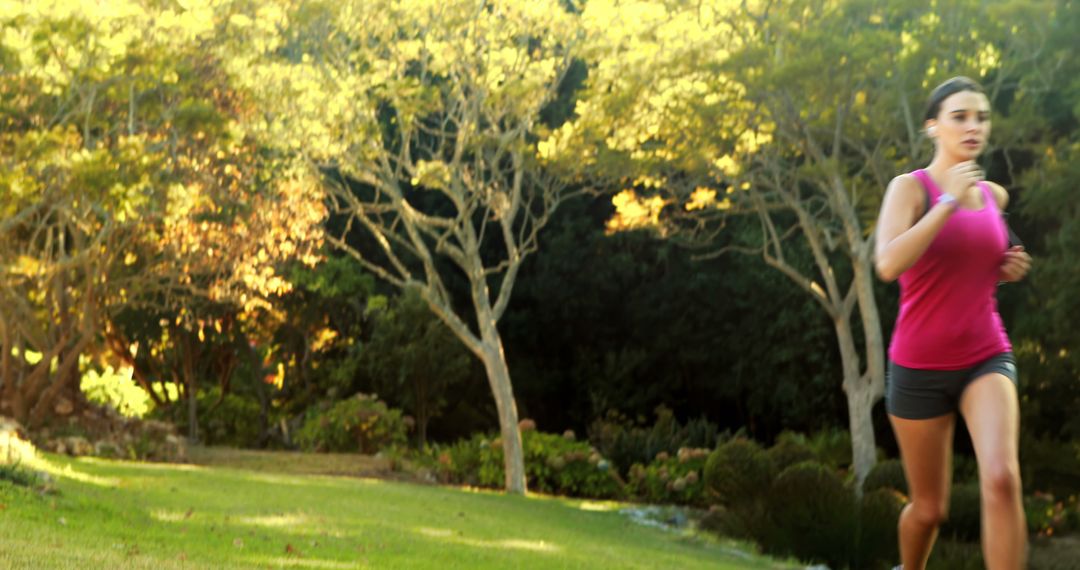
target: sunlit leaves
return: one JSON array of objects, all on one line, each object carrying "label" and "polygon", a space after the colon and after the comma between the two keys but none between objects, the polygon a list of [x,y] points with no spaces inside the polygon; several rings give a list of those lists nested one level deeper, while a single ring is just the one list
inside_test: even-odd
[{"label": "sunlit leaves", "polygon": [[639,229],[655,229],[663,233],[659,217],[666,203],[665,199],[659,196],[639,197],[634,190],[624,190],[613,197],[612,202],[616,209],[615,213],[606,224],[606,232],[611,233]]}]

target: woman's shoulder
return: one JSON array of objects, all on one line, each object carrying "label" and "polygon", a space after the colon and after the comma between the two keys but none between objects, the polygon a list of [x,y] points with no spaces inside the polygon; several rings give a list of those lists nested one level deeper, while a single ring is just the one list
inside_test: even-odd
[{"label": "woman's shoulder", "polygon": [[909,200],[922,202],[925,195],[925,190],[921,181],[914,173],[909,172],[895,176],[890,182],[887,188],[887,192],[899,195]]},{"label": "woman's shoulder", "polygon": [[989,181],[985,182],[992,192],[999,209],[1004,211],[1009,201],[1009,196],[1007,190],[1002,186],[995,182]]}]

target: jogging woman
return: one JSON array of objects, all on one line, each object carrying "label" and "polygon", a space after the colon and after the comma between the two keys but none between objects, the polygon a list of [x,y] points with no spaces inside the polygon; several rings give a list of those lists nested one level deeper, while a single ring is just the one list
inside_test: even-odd
[{"label": "jogging woman", "polygon": [[977,457],[982,505],[983,552],[988,570],[1015,570],[1026,566],[1027,538],[1018,459],[1019,417],[1016,368],[1012,348],[997,310],[996,289],[1000,282],[1017,282],[1027,274],[1032,258],[1019,246],[1010,247],[1003,214],[1009,194],[999,185],[985,180],[975,160],[986,147],[991,125],[989,102],[981,87],[971,79],[956,76],[936,88],[930,96],[923,124],[936,149],[929,166],[894,178],[886,191],[876,230],[876,267],[881,280],[900,282],[900,308],[889,348],[886,407],[899,446],[911,498],[899,517],[900,551],[904,570],[923,570],[949,505],[953,435],[958,412],[965,420]]}]

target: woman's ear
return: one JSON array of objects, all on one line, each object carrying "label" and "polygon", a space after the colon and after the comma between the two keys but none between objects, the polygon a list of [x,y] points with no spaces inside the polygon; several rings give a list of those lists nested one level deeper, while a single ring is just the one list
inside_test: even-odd
[{"label": "woman's ear", "polygon": [[925,131],[928,137],[933,138],[936,134],[936,121],[927,121],[925,127]]}]

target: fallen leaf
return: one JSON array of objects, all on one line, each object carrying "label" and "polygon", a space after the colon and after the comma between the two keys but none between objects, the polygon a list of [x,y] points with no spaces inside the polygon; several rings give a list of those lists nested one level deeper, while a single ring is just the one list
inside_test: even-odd
[{"label": "fallen leaf", "polygon": [[193,514],[194,510],[193,508],[189,508],[185,514],[184,517],[186,519],[190,518]]},{"label": "fallen leaf", "polygon": [[239,548],[243,548],[244,544],[243,540],[240,538],[235,538],[233,542],[234,547]]}]

